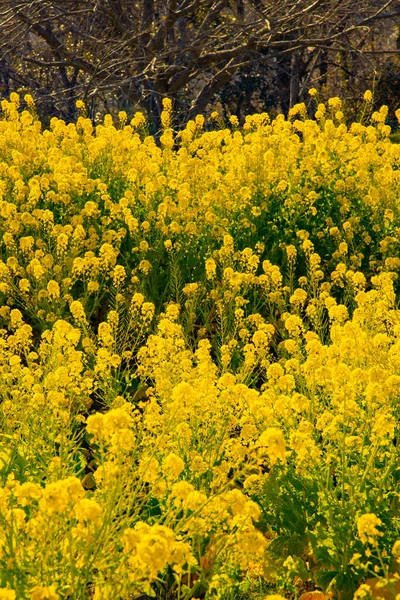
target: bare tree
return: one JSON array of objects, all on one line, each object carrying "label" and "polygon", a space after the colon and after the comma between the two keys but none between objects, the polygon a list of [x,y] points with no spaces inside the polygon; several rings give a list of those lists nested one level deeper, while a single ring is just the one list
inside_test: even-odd
[{"label": "bare tree", "polygon": [[0,79],[5,93],[23,87],[32,88],[52,112],[57,111],[70,118],[74,117],[75,99],[83,98],[93,113],[101,106],[109,109],[110,102],[130,110],[136,106],[145,110],[157,124],[161,110],[161,101],[164,96],[172,97],[183,120],[204,111],[215,96],[238,74],[256,68],[270,71],[288,57],[291,71],[290,102],[294,103],[301,93],[302,69],[315,66],[315,56],[334,51],[362,53],[361,42],[381,20],[397,17],[400,13],[400,0],[142,0],[127,2],[120,0],[0,0]]}]

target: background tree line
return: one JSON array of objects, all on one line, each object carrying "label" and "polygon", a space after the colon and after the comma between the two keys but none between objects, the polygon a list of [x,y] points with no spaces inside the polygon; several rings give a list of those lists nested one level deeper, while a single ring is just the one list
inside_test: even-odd
[{"label": "background tree line", "polygon": [[76,99],[84,99],[93,120],[99,114],[124,110],[129,114],[142,109],[150,120],[154,132],[159,128],[162,98],[168,96],[173,100],[175,114],[180,122],[218,106],[226,115],[236,114],[239,118],[254,110],[286,111],[293,105],[306,99],[309,87],[322,88],[327,95],[340,95],[354,108],[364,89],[373,88],[376,102],[388,104],[391,111],[396,110],[400,94],[400,0],[53,0],[0,0],[0,94],[7,98],[12,91],[28,91],[34,95],[43,119],[56,115],[71,121],[76,118]]}]

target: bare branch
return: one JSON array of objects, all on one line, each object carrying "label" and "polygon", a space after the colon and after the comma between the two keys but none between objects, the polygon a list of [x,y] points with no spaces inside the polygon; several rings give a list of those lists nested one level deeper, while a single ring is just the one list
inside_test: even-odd
[{"label": "bare branch", "polygon": [[[37,90],[37,94],[71,113],[71,98],[81,95],[104,106],[117,106],[121,99],[135,111],[138,105],[157,116],[160,112],[162,97],[167,94],[173,97],[182,115],[203,111],[226,84],[248,86],[247,74],[251,73],[256,87],[258,82],[284,89],[294,102],[296,95],[304,95],[309,84],[324,67],[324,55],[337,52],[353,61],[361,61],[371,69],[373,61],[383,61],[386,56],[398,57],[399,49],[381,43],[373,48],[371,41],[377,27],[391,27],[391,20],[397,22],[400,15],[399,0],[141,0],[126,3],[121,0],[0,0],[0,58],[5,62],[4,77],[8,77],[5,89],[16,89],[22,85]],[[344,65],[343,71],[352,72],[352,66]]]}]

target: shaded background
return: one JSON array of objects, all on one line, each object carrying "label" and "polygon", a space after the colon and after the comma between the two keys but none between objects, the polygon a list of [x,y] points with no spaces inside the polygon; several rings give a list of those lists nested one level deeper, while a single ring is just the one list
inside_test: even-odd
[{"label": "shaded background", "polygon": [[84,99],[91,119],[96,122],[107,112],[127,111],[129,118],[138,110],[144,111],[149,120],[152,134],[160,129],[161,99],[166,96],[172,98],[177,127],[197,114],[217,109],[225,118],[235,114],[238,118],[255,111],[285,112],[296,103],[308,100],[308,89],[317,86],[323,99],[338,94],[345,100],[347,117],[353,118],[359,107],[365,89],[373,89],[375,105],[389,105],[389,121],[395,126],[394,112],[400,99],[400,0],[140,0],[133,2],[118,0],[0,0],[0,95],[7,98],[12,91],[31,92],[37,102],[38,112],[45,123],[54,115],[70,121],[77,118],[76,99]]}]

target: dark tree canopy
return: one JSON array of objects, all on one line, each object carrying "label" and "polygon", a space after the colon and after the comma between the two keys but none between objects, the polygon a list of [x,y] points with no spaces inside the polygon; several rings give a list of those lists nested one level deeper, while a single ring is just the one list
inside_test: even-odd
[{"label": "dark tree canopy", "polygon": [[[97,110],[115,108],[130,110],[141,108],[157,122],[160,114],[162,97],[168,96],[174,100],[176,110],[183,120],[202,112],[235,81],[247,79],[252,93],[262,81],[268,85],[275,80],[275,93],[284,107],[294,104],[302,95],[316,69],[322,77],[329,57],[345,54],[352,57],[371,56],[370,38],[375,28],[385,21],[397,19],[400,13],[400,0],[140,0],[129,2],[118,0],[0,0],[0,73],[3,95],[22,87],[32,91],[49,114],[59,114],[67,118],[74,118],[76,98],[84,99],[93,116]],[[283,96],[279,99],[280,87]]]}]

